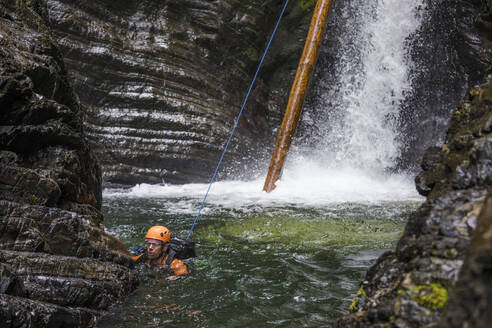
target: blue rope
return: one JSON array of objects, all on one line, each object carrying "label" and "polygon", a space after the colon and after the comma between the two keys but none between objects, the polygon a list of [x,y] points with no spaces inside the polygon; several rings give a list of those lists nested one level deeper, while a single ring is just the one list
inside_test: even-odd
[{"label": "blue rope", "polygon": [[281,20],[289,0],[286,0],[283,8],[272,33],[263,55],[261,59],[255,74],[250,85],[247,93],[244,100],[240,111],[236,119],[232,130],[225,147],[220,158],[217,166],[213,175],[211,179],[206,193],[202,201],[196,217],[186,239],[187,240],[189,239],[203,208],[207,197],[214,181],[220,166],[226,152],[241,116],[245,107],[246,103],[251,91],[265,57]]}]

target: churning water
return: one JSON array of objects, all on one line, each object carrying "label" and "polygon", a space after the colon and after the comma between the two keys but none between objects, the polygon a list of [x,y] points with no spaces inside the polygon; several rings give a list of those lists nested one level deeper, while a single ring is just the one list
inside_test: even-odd
[{"label": "churning water", "polygon": [[[312,327],[325,326],[336,317],[347,312],[353,297],[367,269],[383,251],[393,247],[400,234],[409,213],[420,204],[414,195],[388,201],[329,201],[320,197],[305,204],[301,203],[303,199],[309,199],[309,194],[297,199],[292,192],[282,202],[281,195],[270,199],[253,187],[262,184],[231,182],[216,184],[191,238],[195,242],[198,255],[189,265],[192,272],[187,278],[168,282],[158,273],[143,267],[138,268],[141,284],[136,293],[117,310],[117,314],[101,323],[101,327]],[[185,238],[189,230],[206,185],[166,186],[161,187],[140,185],[127,194],[116,191],[106,191],[104,209],[107,231],[125,241],[131,250],[142,244],[144,234],[150,225],[162,224],[172,228],[174,234]]]},{"label": "churning water", "polygon": [[303,116],[305,131],[302,144],[298,145],[300,152],[313,152],[327,165],[337,167],[351,167],[361,170],[381,172],[393,167],[401,149],[397,128],[399,115],[406,97],[411,91],[411,63],[406,45],[409,36],[419,28],[422,0],[404,1],[384,0],[382,1],[347,1],[335,2],[328,29],[329,36],[325,40],[327,55],[320,59],[317,69],[318,80]]},{"label": "churning water", "polygon": [[[192,273],[184,279],[169,282],[150,269],[138,269],[142,282],[137,292],[118,309],[118,315],[101,322],[102,327],[311,327],[326,326],[337,316],[347,313],[351,301],[367,269],[381,253],[395,245],[408,216],[421,202],[410,175],[389,173],[400,151],[396,122],[410,85],[409,66],[405,41],[419,26],[417,8],[421,7],[421,1],[386,0],[373,2],[359,1],[335,1],[327,32],[332,34],[320,62],[323,67],[318,72],[318,80],[303,116],[304,133],[294,145],[284,171],[275,191],[269,194],[262,192],[263,179],[252,181],[226,181],[214,183],[191,239],[197,243],[197,258],[189,263]],[[104,209],[106,230],[121,239],[132,249],[142,244],[145,232],[150,225],[161,224],[170,227],[175,235],[186,237],[208,186],[204,184],[181,185],[140,185],[124,190],[104,190]]]}]

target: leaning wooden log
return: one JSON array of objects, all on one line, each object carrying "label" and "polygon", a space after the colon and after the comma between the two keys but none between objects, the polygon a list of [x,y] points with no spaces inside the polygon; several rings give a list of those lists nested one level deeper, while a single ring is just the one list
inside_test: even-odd
[{"label": "leaning wooden log", "polygon": [[318,0],[313,15],[302,55],[297,70],[295,78],[290,94],[285,114],[281,125],[265,182],[263,190],[270,192],[276,188],[275,184],[280,178],[284,162],[301,115],[303,103],[305,99],[308,88],[309,81],[315,66],[327,19],[331,4],[331,0]]}]

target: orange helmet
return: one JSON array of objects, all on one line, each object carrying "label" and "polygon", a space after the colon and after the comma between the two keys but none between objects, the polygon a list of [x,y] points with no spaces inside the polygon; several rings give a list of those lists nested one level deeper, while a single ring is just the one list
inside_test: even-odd
[{"label": "orange helmet", "polygon": [[148,231],[145,236],[146,239],[154,239],[159,240],[165,243],[169,243],[171,239],[171,233],[169,229],[163,226],[152,226]]}]

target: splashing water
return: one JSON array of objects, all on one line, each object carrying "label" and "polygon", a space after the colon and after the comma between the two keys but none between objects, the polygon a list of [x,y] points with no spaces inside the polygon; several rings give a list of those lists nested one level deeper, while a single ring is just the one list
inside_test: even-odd
[{"label": "splashing water", "polygon": [[[422,199],[417,195],[411,176],[388,173],[399,153],[398,134],[395,128],[401,106],[410,87],[408,72],[410,63],[406,57],[405,40],[420,25],[414,11],[423,1],[386,0],[373,2],[357,0],[335,2],[327,33],[333,33],[333,39],[328,44],[331,54],[320,74],[321,78],[314,86],[316,97],[304,111],[303,124],[308,126],[309,133],[296,140],[276,190],[269,194],[261,191],[263,179],[248,181],[224,181],[214,183],[192,239],[197,242],[198,258],[191,264],[192,276],[173,283],[157,279],[148,279],[147,273],[141,273],[143,284],[117,315],[102,323],[101,327],[131,327],[169,325],[182,327],[299,326],[326,326],[335,318],[345,313],[367,269],[383,251],[394,246],[409,214],[416,209]],[[141,244],[143,235],[150,224],[167,224],[177,236],[186,236],[208,186],[204,184],[168,185],[153,185],[141,184],[129,189],[106,189],[103,194],[105,201],[103,209],[107,231],[122,239],[131,249]]]},{"label": "splashing water", "polygon": [[[279,208],[288,205],[304,208],[316,207],[317,208],[328,207],[336,203],[350,202],[363,203],[375,203],[388,200],[397,201],[420,201],[421,199],[414,190],[413,182],[409,177],[398,175],[383,175],[379,174],[369,175],[364,172],[349,168],[345,169],[331,170],[322,167],[317,163],[299,158],[285,170],[283,179],[279,181],[277,189],[273,192],[268,194],[260,190],[263,180],[255,180],[247,182],[239,181],[226,181],[214,183],[206,202],[205,209],[218,207],[232,209],[246,209],[254,205],[264,208],[265,210]],[[157,185],[141,184],[129,189],[108,189],[103,193],[106,199],[114,197],[145,198],[158,198],[171,200],[178,198],[186,198],[189,202],[180,205],[173,202],[172,208],[179,214],[187,214],[192,215],[207,189],[207,184],[165,185]]]},{"label": "splashing water", "polygon": [[[396,129],[398,114],[406,93],[410,92],[409,69],[411,63],[407,57],[406,40],[418,28],[420,21],[415,11],[422,6],[422,0],[408,1],[389,0],[372,2],[359,0],[336,2],[331,18],[333,29],[327,29],[327,33],[335,34],[335,43],[328,51],[335,51],[334,60],[326,69],[321,69],[321,80],[314,87],[318,96],[313,107],[305,109],[303,119],[312,131],[294,145],[277,188],[271,195],[260,191],[263,184],[262,179],[247,182],[233,181],[215,183],[208,199],[209,203],[236,208],[254,203],[266,206],[281,206],[284,202],[301,206],[322,206],[338,202],[366,202],[386,200],[418,200],[411,177],[404,175],[388,174],[399,154],[398,133]],[[104,196],[125,195],[132,197],[166,197],[183,196],[202,198],[207,187],[198,183],[181,186],[160,186],[140,185],[126,191],[118,190],[106,191]]]},{"label": "splashing water", "polygon": [[382,172],[394,165],[395,159],[400,155],[400,146],[398,142],[397,120],[405,97],[411,90],[409,71],[412,64],[407,56],[406,39],[419,28],[420,21],[416,12],[422,5],[422,1],[403,1],[387,0],[374,2],[360,1],[345,1],[342,6],[335,7],[333,14],[334,21],[327,32],[336,35],[330,40],[332,44],[329,49],[334,52],[329,59],[335,63],[329,62],[319,69],[321,82],[314,86],[316,95],[313,105],[305,109],[305,116],[309,129],[303,143],[296,146],[299,152],[307,151],[317,154],[327,167],[352,167],[361,171]]}]

